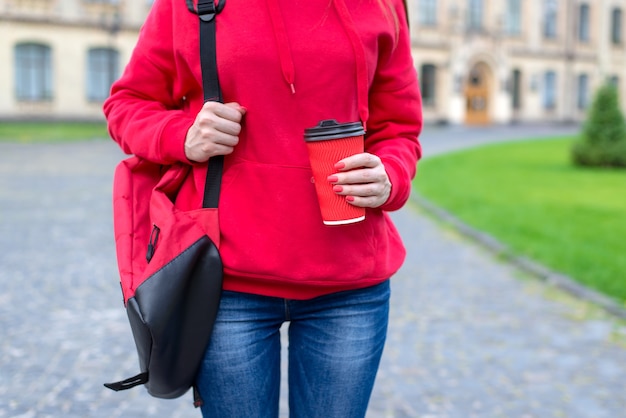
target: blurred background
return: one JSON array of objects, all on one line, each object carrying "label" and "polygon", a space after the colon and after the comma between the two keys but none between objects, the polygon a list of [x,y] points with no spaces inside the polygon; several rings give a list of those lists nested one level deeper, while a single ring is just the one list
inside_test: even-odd
[{"label": "blurred background", "polygon": [[[623,31],[623,12],[625,0],[408,0],[415,65],[421,77],[426,121],[436,123],[471,124],[497,124],[515,122],[569,122],[582,120],[595,88],[608,80],[618,86],[624,101],[626,84],[621,81],[626,62],[626,48]],[[33,118],[80,120],[102,120],[101,104],[108,94],[111,83],[119,76],[130,56],[141,25],[153,0],[0,0],[0,119]]]},{"label": "blurred background", "polygon": [[[626,46],[623,29],[626,0],[407,0],[414,60],[422,88],[425,129],[421,136],[425,158],[419,163],[411,203],[392,215],[407,247],[409,258],[392,281],[394,292],[388,341],[367,418],[424,418],[517,417],[626,418],[626,221],[626,127],[621,109],[626,105]],[[102,387],[103,382],[121,379],[137,371],[137,358],[118,286],[111,209],[112,172],[124,155],[108,137],[101,108],[111,86],[125,68],[152,2],[148,0],[0,0],[0,418],[168,417],[175,418],[198,416],[188,396],[172,401],[151,399],[142,388],[117,394]],[[286,398],[283,390],[280,417],[286,417]]]}]

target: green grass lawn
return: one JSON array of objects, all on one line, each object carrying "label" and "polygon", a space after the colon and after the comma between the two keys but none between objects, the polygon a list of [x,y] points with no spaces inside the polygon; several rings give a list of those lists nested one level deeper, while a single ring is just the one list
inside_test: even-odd
[{"label": "green grass lawn", "polygon": [[579,168],[570,164],[569,151],[574,137],[490,145],[426,159],[420,163],[415,185],[420,194],[477,229],[487,232],[509,246],[517,254],[524,255],[614,298],[622,304],[626,303],[626,170]]},{"label": "green grass lawn", "polygon": [[79,123],[45,122],[0,122],[0,141],[25,142],[48,142],[69,141],[102,138],[108,138],[108,133],[105,123],[91,123],[83,122]]}]

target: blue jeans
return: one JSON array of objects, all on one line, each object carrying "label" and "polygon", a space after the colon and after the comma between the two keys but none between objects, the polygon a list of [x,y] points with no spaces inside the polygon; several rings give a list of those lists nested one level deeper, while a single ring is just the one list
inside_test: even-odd
[{"label": "blue jeans", "polygon": [[291,418],[357,418],[365,415],[386,338],[390,295],[389,280],[378,285],[360,290],[341,292],[308,300],[290,300],[224,291],[212,337],[197,380],[197,386],[204,403],[202,410],[203,417],[218,418],[277,418],[279,414],[280,374],[280,326],[289,320],[289,408]]}]

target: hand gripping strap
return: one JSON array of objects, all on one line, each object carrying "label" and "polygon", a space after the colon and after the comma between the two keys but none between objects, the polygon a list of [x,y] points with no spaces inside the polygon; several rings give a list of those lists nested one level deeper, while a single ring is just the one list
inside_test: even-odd
[{"label": "hand gripping strap", "polygon": [[[225,5],[226,0],[218,0],[217,4],[212,0],[198,0],[197,9],[194,8],[193,0],[186,0],[188,9],[192,12],[198,14],[200,23],[200,31],[199,35],[202,78],[204,94],[204,101],[214,101],[223,102],[223,99],[218,77],[216,53],[216,15],[222,11]],[[224,156],[216,156],[209,159],[203,202],[203,208],[217,208],[219,203],[219,199],[224,160]]]}]

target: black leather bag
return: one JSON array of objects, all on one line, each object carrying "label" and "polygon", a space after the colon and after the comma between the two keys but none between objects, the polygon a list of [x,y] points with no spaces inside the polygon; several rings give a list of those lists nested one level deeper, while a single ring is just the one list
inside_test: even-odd
[{"label": "black leather bag", "polygon": [[[118,382],[104,384],[108,388],[119,391],[143,384],[151,395],[160,398],[177,398],[194,386],[196,376],[209,341],[219,304],[222,282],[222,264],[218,249],[219,239],[218,207],[224,156],[212,157],[209,161],[202,209],[181,212],[176,206],[174,200],[178,190],[191,171],[190,166],[180,163],[169,166],[161,166],[135,156],[122,161],[116,169],[114,183],[114,224],[117,257],[124,300],[139,359],[140,371],[138,375]],[[199,16],[201,65],[205,100],[222,101],[217,72],[215,52],[215,18],[224,6],[223,0],[216,5],[212,0],[199,0],[197,10],[191,1],[187,0],[187,7]]]}]

